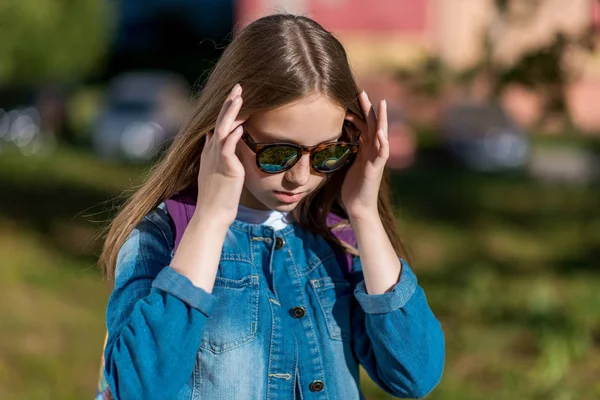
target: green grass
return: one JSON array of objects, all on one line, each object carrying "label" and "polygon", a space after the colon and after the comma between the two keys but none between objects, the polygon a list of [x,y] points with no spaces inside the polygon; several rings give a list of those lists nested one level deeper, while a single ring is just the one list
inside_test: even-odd
[{"label": "green grass", "polygon": [[585,188],[563,185],[551,186],[538,184],[521,175],[479,175],[447,167],[429,167],[402,173],[394,177],[394,192],[398,202],[401,228],[412,251],[416,272],[434,311],[443,323],[448,345],[446,370],[442,384],[429,398],[434,399],[514,399],[591,399],[600,397],[600,386],[597,379],[600,373],[600,298],[597,294],[600,277],[597,267],[600,256],[600,210],[597,206],[600,190],[597,186]]},{"label": "green grass", "polygon": [[[600,399],[600,306],[598,261],[600,257],[600,187],[542,186],[519,174],[501,175],[480,175],[453,167],[429,165],[394,174],[392,189],[397,208],[399,226],[412,258],[412,265],[446,334],[447,356],[443,381],[428,399]],[[77,399],[93,397],[104,335],[104,312],[110,288],[94,265],[102,244],[98,236],[101,223],[110,217],[114,199],[125,189],[140,182],[144,168],[106,165],[89,154],[60,147],[52,158],[26,158],[9,149],[0,153],[0,363],[0,399]],[[391,399],[362,374],[368,399]]]}]

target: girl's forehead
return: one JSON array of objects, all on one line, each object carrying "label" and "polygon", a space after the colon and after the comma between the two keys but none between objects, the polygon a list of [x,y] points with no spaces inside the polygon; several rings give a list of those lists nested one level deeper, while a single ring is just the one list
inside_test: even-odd
[{"label": "girl's forehead", "polygon": [[251,130],[252,134],[256,136],[255,140],[262,141],[289,141],[309,146],[335,139],[340,136],[346,112],[344,108],[321,95],[315,95],[281,107],[252,115],[246,123]]}]

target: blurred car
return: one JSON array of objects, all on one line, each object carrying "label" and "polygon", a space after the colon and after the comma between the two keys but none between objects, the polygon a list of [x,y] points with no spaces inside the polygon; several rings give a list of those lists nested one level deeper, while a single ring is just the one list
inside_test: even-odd
[{"label": "blurred car", "polygon": [[17,87],[0,89],[0,141],[16,147],[25,155],[47,155],[52,153],[55,147],[57,139],[64,135],[67,130],[65,107],[65,90],[57,85],[44,85],[37,87]]},{"label": "blurred car", "polygon": [[529,141],[525,132],[516,124],[499,104],[493,103],[464,103],[449,107],[442,117],[441,136],[445,149],[452,155],[467,166],[478,171],[499,171],[523,168],[528,161],[529,147]]},{"label": "blurred car", "polygon": [[101,112],[92,129],[92,144],[95,152],[101,157],[108,160],[119,160],[135,162],[143,162],[152,159],[166,142],[174,137],[189,110],[188,98],[189,86],[181,76],[168,72],[127,72],[112,79],[108,84],[105,110]]}]

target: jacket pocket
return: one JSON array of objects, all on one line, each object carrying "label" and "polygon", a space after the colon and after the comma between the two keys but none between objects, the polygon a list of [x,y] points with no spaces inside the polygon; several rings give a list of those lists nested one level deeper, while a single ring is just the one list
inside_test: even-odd
[{"label": "jacket pocket", "polygon": [[259,277],[255,275],[250,275],[239,280],[217,277],[214,284],[212,293],[217,301],[211,315],[207,320],[204,328],[200,347],[214,353],[221,353],[243,345],[257,338],[259,287]]},{"label": "jacket pocket", "polygon": [[334,280],[330,277],[322,277],[310,281],[316,295],[320,310],[325,321],[330,338],[335,340],[350,341],[351,337],[350,325],[351,321],[351,303],[353,295],[353,291],[350,283],[346,281]]}]

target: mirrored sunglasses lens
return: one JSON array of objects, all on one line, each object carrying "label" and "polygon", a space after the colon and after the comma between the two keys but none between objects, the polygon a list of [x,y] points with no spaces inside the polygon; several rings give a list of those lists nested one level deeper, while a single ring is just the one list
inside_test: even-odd
[{"label": "mirrored sunglasses lens", "polygon": [[280,146],[276,147],[272,147],[265,150],[259,155],[259,161],[261,168],[268,172],[276,172],[284,170],[293,164],[297,158],[297,152],[295,148],[284,146]]},{"label": "mirrored sunglasses lens", "polygon": [[350,159],[351,152],[348,147],[340,145],[328,147],[314,154],[313,159],[313,165],[316,170],[320,172],[325,172],[325,173],[337,170],[347,163]]}]

